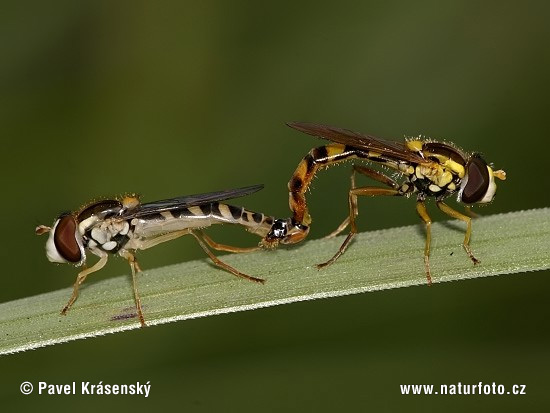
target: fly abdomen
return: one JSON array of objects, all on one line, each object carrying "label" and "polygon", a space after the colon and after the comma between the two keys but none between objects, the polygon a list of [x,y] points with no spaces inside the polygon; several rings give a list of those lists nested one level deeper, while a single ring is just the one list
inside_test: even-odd
[{"label": "fly abdomen", "polygon": [[290,208],[293,212],[293,218],[295,222],[308,226],[311,222],[305,197],[305,193],[309,186],[318,169],[339,162],[359,157],[357,149],[341,144],[331,144],[312,149],[300,162],[288,184],[289,194],[289,204]]},{"label": "fly abdomen", "polygon": [[305,197],[305,193],[308,189],[313,178],[319,169],[341,162],[356,159],[363,159],[378,163],[402,172],[398,161],[373,150],[360,149],[349,145],[339,144],[331,144],[325,146],[314,148],[302,159],[288,184],[289,192],[289,204],[290,208],[293,212],[293,219],[296,223],[307,226],[311,225],[311,218],[309,214]]},{"label": "fly abdomen", "polygon": [[269,232],[274,221],[273,217],[245,209],[246,208],[220,203],[212,203],[210,206],[210,212],[212,217],[223,222],[237,224],[244,226],[248,231],[263,237]]},{"label": "fly abdomen", "polygon": [[132,220],[132,223],[135,227],[135,231],[139,236],[152,237],[165,233],[186,229],[199,228],[205,228],[217,224],[235,224],[244,226],[248,231],[263,237],[268,233],[274,221],[274,219],[261,213],[250,211],[244,208],[217,202],[212,202],[203,204],[180,208],[153,214]]}]

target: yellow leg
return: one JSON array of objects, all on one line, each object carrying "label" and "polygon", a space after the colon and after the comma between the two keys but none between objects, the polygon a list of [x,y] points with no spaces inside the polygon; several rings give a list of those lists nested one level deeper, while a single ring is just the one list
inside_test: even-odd
[{"label": "yellow leg", "polygon": [[220,251],[224,251],[236,253],[243,253],[256,251],[262,248],[258,246],[254,247],[236,247],[228,245],[218,243],[214,241],[206,234],[201,231],[197,232],[207,244],[212,248]]},{"label": "yellow leg", "polygon": [[87,276],[92,273],[98,271],[103,268],[107,261],[108,257],[106,253],[103,254],[105,255],[101,255],[99,261],[95,265],[82,271],[78,274],[75,282],[73,287],[73,291],[71,296],[68,302],[62,310],[61,313],[63,315],[67,315],[66,314],[78,297],[79,293],[79,289],[80,285],[84,282]]},{"label": "yellow leg", "polygon": [[[146,324],[143,313],[140,296],[138,291],[137,282],[137,273],[142,272],[142,270],[137,261],[134,254],[127,250],[122,250],[118,253],[129,262],[132,273],[132,281],[137,313],[142,327],[146,327]],[[160,244],[180,237],[189,234],[189,230],[187,229],[162,235],[152,239],[144,241],[139,245],[138,249],[145,250]]]},{"label": "yellow leg", "polygon": [[[324,239],[328,239],[333,238],[340,234],[341,232],[345,230],[350,223],[350,216],[348,215],[340,225],[336,229],[326,236],[325,235]],[[350,179],[351,182],[350,191],[356,188],[355,175],[356,170],[354,165]],[[353,208],[358,214],[357,202],[356,197],[353,201],[354,203]],[[325,265],[320,264],[316,267],[320,268]],[[329,265],[328,262],[324,264]],[[349,207],[352,209],[352,206]],[[349,193],[348,196],[349,198]]]},{"label": "yellow leg", "polygon": [[227,264],[222,261],[218,258],[209,250],[207,245],[206,245],[204,240],[197,234],[191,231],[190,230],[190,234],[194,236],[197,241],[213,262],[215,265],[229,272],[238,277],[246,279],[255,282],[262,283],[266,283],[263,279],[250,276],[239,271]]},{"label": "yellow leg", "polygon": [[357,165],[353,165],[353,171],[369,177],[391,188],[395,189],[399,189],[400,186],[393,179],[382,173],[376,170],[372,169],[368,167]]},{"label": "yellow leg", "polygon": [[137,286],[137,275],[136,277],[137,272],[141,272],[141,268],[140,268],[134,255],[130,252],[126,250],[120,255],[126,258],[131,268],[132,274],[133,287],[135,300],[137,313],[142,327],[146,327],[146,325],[144,317],[140,298]]},{"label": "yellow leg", "polygon": [[460,213],[447,205],[443,201],[439,201],[435,203],[441,211],[453,218],[458,219],[466,223],[467,227],[463,243],[463,247],[470,258],[473,261],[474,265],[480,263],[480,262],[473,254],[470,247],[471,229],[471,224],[472,218]]},{"label": "yellow leg", "polygon": [[[350,176],[351,184],[351,190],[356,188],[355,178],[355,174],[358,173],[364,175],[384,184],[389,187],[397,190],[399,186],[394,180],[380,172],[370,168],[358,165],[353,165],[351,177]],[[350,218],[348,215],[343,222],[335,230],[323,238],[325,239],[332,238],[340,234],[350,223]],[[358,211],[357,204],[355,199],[355,210]]]},{"label": "yellow leg", "polygon": [[136,249],[143,250],[148,249],[155,246],[165,242],[173,240],[188,234],[192,231],[189,229],[185,229],[183,230],[177,231],[165,234],[145,241],[142,241]]},{"label": "yellow leg", "polygon": [[334,263],[345,251],[357,232],[355,219],[358,215],[357,200],[357,196],[379,196],[383,195],[388,196],[392,196],[399,195],[399,191],[395,189],[391,189],[375,187],[363,187],[359,188],[351,189],[348,196],[349,212],[350,232],[335,255],[331,259],[324,263],[318,264],[316,268],[320,269]]},{"label": "yellow leg", "polygon": [[[192,235],[214,263],[216,265],[239,277],[264,284],[265,280],[244,274],[218,259],[208,248],[207,244],[213,248],[231,252],[247,252],[256,250],[261,248],[257,247],[245,248],[234,247],[216,243],[200,231],[196,233],[190,229],[187,229],[178,231],[160,236],[144,242],[140,245],[139,249],[146,249],[182,236],[188,234]],[[137,261],[135,261],[135,265],[137,265]]]},{"label": "yellow leg", "polygon": [[480,214],[473,211],[472,210],[470,205],[466,205],[465,208],[465,214],[471,218],[479,218],[480,216]]},{"label": "yellow leg", "polygon": [[348,215],[341,224],[332,232],[324,237],[322,238],[325,239],[330,239],[335,237],[340,234],[340,233],[346,229],[350,222],[350,219]]},{"label": "yellow leg", "polygon": [[426,207],[424,201],[417,201],[416,210],[426,226],[426,238],[424,254],[424,259],[425,269],[427,280],[428,285],[432,284],[431,272],[430,267],[430,256],[431,234],[431,225],[432,221],[427,212]]}]

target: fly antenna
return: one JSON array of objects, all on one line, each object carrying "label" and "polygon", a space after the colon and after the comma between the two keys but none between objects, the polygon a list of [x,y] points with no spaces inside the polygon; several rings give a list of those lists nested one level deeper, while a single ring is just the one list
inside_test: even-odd
[{"label": "fly antenna", "polygon": [[36,236],[37,235],[41,235],[49,232],[50,230],[51,232],[51,227],[50,227],[43,225],[38,225],[35,229]]},{"label": "fly antenna", "polygon": [[506,180],[506,172],[503,170],[496,170],[498,171],[494,171],[493,174],[495,177],[501,180]]}]

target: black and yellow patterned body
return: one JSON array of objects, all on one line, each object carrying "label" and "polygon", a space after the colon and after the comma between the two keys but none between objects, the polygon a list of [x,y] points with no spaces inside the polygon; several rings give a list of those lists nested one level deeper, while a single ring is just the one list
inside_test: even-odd
[{"label": "black and yellow patterned body", "polygon": [[[351,231],[335,256],[317,267],[329,265],[342,255],[356,232],[355,219],[358,214],[357,196],[409,196],[415,193],[417,198],[417,211],[427,227],[427,237],[425,249],[425,266],[428,282],[431,282],[429,263],[430,235],[431,219],[427,213],[424,201],[428,198],[434,198],[438,207],[444,212],[452,217],[463,220],[468,226],[463,246],[474,263],[480,262],[472,255],[469,245],[471,226],[471,218],[454,210],[442,201],[457,192],[459,201],[467,205],[478,203],[486,203],[492,201],[496,188],[494,178],[505,179],[504,171],[494,171],[477,154],[469,155],[450,144],[429,140],[413,139],[400,142],[386,140],[330,126],[304,123],[293,123],[288,126],[310,135],[333,141],[334,143],[314,148],[300,162],[288,184],[289,194],[289,204],[292,214],[288,232],[294,232],[293,240],[278,240],[274,242],[291,243],[295,240],[299,241],[307,236],[312,221],[305,195],[313,178],[320,169],[342,162],[357,160],[363,161],[379,168],[355,165],[349,197],[349,216],[331,235],[336,235],[350,225]],[[377,186],[355,187],[355,173],[366,175],[381,184]],[[401,177],[401,183],[394,180],[393,176]],[[388,170],[394,173],[390,176],[383,172]]]},{"label": "black and yellow patterned body", "polygon": [[399,186],[397,195],[409,196],[415,192],[420,198],[435,197],[440,200],[447,198],[457,192],[465,175],[467,157],[456,148],[447,144],[430,141],[411,140],[403,143],[403,149],[409,152],[409,156],[405,159],[401,156],[379,152],[375,150],[366,150],[343,144],[331,144],[312,149],[299,164],[288,184],[289,192],[289,204],[295,222],[308,226],[312,223],[307,206],[305,195],[313,178],[320,169],[345,161],[362,160],[370,162],[392,170],[403,176],[405,180]]}]

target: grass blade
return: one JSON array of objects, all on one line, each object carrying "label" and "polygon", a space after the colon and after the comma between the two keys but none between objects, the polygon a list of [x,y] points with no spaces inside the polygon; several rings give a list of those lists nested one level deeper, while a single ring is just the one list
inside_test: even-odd
[{"label": "grass blade", "polygon": [[[422,226],[416,225],[359,234],[346,253],[331,267],[318,271],[312,264],[324,261],[337,250],[343,238],[310,241],[297,248],[224,256],[224,261],[249,274],[264,277],[268,283],[262,285],[240,280],[209,264],[207,259],[147,270],[139,276],[139,287],[146,319],[149,325],[264,307],[300,301],[401,287],[426,284],[423,262],[424,232]],[[60,316],[59,311],[70,295],[70,288],[0,304],[0,354],[12,353],[72,340],[139,328],[135,313],[130,276],[122,276],[94,283],[84,284],[81,295],[66,317]],[[461,248],[464,224],[456,221],[433,224],[432,271],[435,283],[463,279],[548,269],[550,265],[550,208],[481,217],[474,221],[473,252],[481,259],[481,264],[474,267]]]}]

